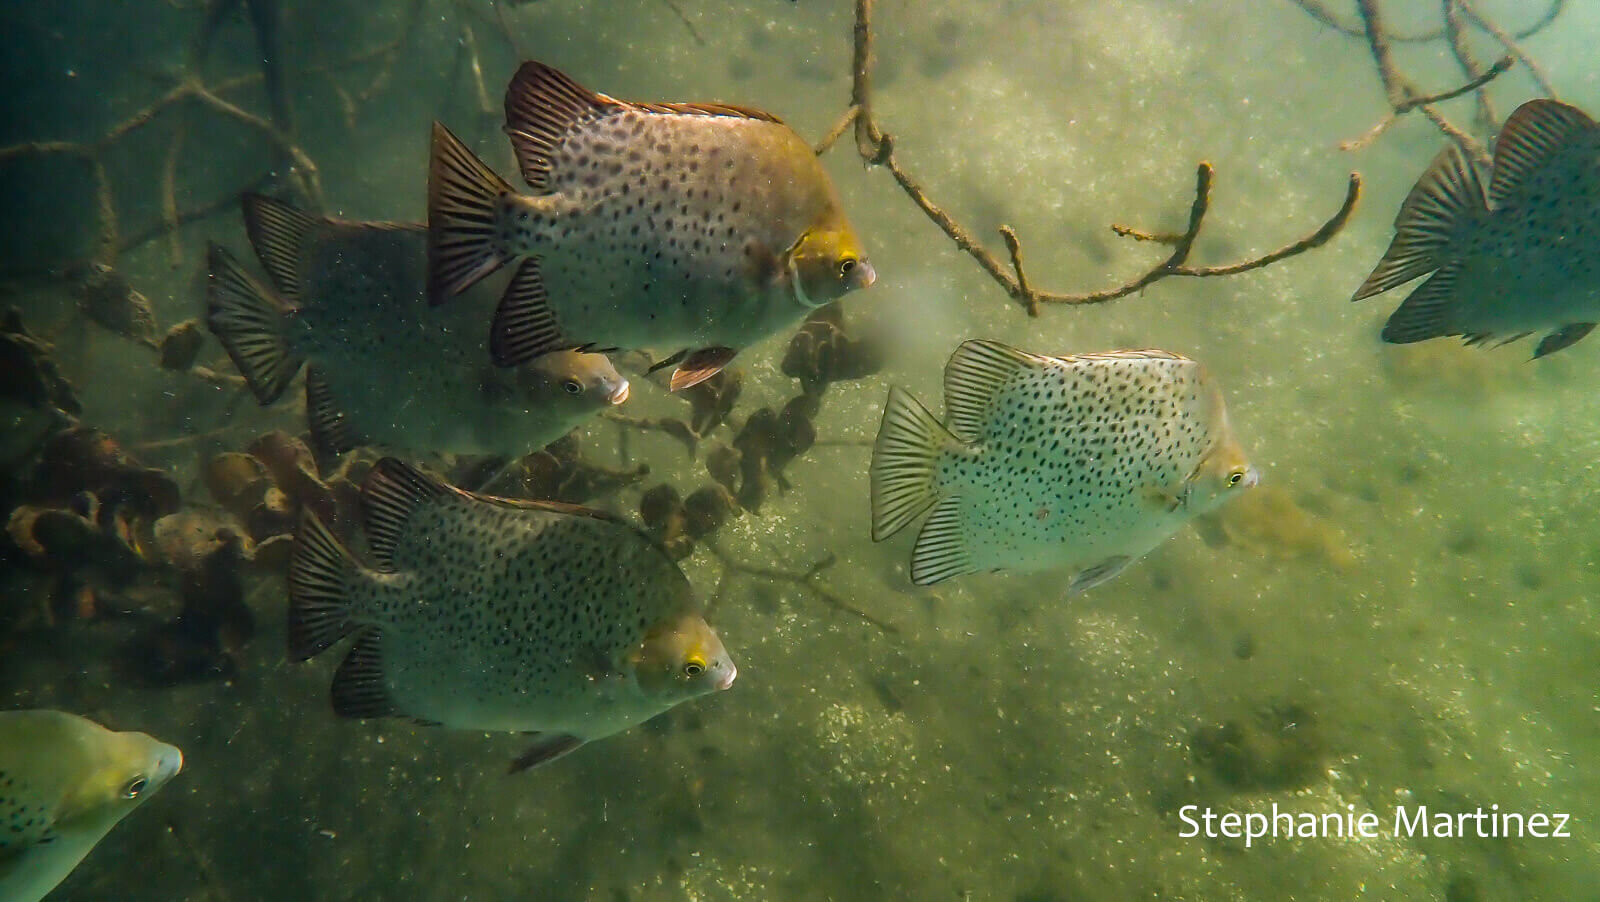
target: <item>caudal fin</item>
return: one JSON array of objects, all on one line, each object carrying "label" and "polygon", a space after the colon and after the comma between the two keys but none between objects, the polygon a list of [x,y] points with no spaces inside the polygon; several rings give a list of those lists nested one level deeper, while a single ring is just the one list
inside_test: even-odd
[{"label": "caudal fin", "polygon": [[938,500],[934,477],[940,450],[958,440],[932,414],[907,392],[897,387],[891,387],[874,447],[870,468],[871,486],[872,538],[878,542],[896,533]]},{"label": "caudal fin", "polygon": [[1403,203],[1395,222],[1396,234],[1380,262],[1351,299],[1360,300],[1386,291],[1441,268],[1464,233],[1488,212],[1482,183],[1475,166],[1457,144],[1452,143],[1439,153]]},{"label": "caudal fin", "polygon": [[246,273],[235,258],[219,245],[211,244],[208,252],[207,326],[219,340],[261,404],[270,404],[281,395],[305,359],[291,348],[287,338],[288,308],[269,294],[268,290]]},{"label": "caudal fin", "polygon": [[288,624],[289,655],[295,660],[306,660],[322,652],[352,631],[354,626],[349,617],[350,608],[349,591],[360,574],[360,566],[320,519],[308,510],[302,513],[295,537],[288,578],[290,597]]},{"label": "caudal fin", "polygon": [[430,304],[439,305],[501,267],[512,258],[496,247],[497,206],[500,198],[512,192],[512,188],[477,157],[441,123],[434,122],[428,191],[428,296]]}]

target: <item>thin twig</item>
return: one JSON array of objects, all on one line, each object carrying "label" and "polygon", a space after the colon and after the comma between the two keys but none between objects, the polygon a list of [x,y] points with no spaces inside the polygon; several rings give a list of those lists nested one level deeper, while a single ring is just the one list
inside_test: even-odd
[{"label": "thin twig", "polygon": [[1516,36],[1507,32],[1496,23],[1479,13],[1471,0],[1452,0],[1473,23],[1496,39],[1528,72],[1543,94],[1550,99],[1558,99],[1554,88],[1547,75],[1539,64],[1530,57],[1521,47]]},{"label": "thin twig", "polygon": [[725,573],[731,572],[767,580],[789,582],[811,593],[834,608],[853,615],[871,624],[886,634],[898,634],[898,627],[848,602],[840,595],[818,581],[820,574],[835,564],[837,559],[831,553],[804,571],[793,571],[744,563],[734,559],[714,541],[707,541],[702,544],[724,567]]},{"label": "thin twig", "polygon": [[1032,286],[1023,270],[1021,242],[1014,229],[1003,225],[1000,230],[1010,257],[1010,269],[946,211],[930,199],[921,185],[897,160],[893,137],[880,129],[873,112],[871,90],[873,57],[872,0],[856,0],[852,84],[850,107],[814,149],[820,154],[830,149],[847,128],[854,127],[858,156],[867,164],[886,168],[904,192],[959,248],[970,256],[1031,316],[1037,316],[1042,303],[1074,305],[1100,303],[1136,293],[1156,281],[1173,275],[1200,276],[1224,275],[1257,268],[1322,245],[1343,227],[1359,195],[1359,177],[1352,173],[1344,205],[1313,233],[1262,257],[1223,266],[1184,267],[1202,225],[1208,203],[1212,169],[1206,162],[1198,166],[1196,191],[1188,228],[1178,236],[1163,236],[1114,225],[1116,233],[1141,240],[1162,240],[1174,247],[1169,257],[1136,279],[1105,290],[1075,294],[1041,291]]}]

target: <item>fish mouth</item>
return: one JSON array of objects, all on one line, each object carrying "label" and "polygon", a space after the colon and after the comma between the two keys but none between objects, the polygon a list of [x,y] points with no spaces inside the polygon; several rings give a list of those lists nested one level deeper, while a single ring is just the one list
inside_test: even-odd
[{"label": "fish mouth", "polygon": [[630,385],[627,381],[623,381],[620,386],[613,391],[608,400],[613,406],[622,404],[628,399],[630,392]]},{"label": "fish mouth", "polygon": [[727,665],[724,673],[720,674],[714,685],[714,689],[719,691],[728,689],[733,683],[737,675],[737,667],[730,661]]},{"label": "fish mouth", "polygon": [[865,260],[861,260],[852,274],[856,289],[864,289],[875,283],[877,277],[874,267]]}]

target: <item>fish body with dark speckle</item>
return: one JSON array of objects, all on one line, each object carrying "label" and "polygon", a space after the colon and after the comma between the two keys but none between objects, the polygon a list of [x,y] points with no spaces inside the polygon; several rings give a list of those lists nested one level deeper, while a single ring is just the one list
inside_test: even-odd
[{"label": "fish body with dark speckle", "polygon": [[875,541],[893,535],[930,507],[935,508],[916,539],[911,566],[912,581],[923,585],[978,571],[1064,569],[1074,572],[1069,595],[1108,580],[1194,518],[1259,480],[1234,437],[1219,389],[1198,362],[1160,350],[1121,351],[1060,357],[1034,355],[991,341],[967,341],[954,353],[945,371],[946,423],[941,423],[905,391],[891,389],[871,461],[873,532]]},{"label": "fish body with dark speckle", "polygon": [[1600,228],[1595,221],[1600,205],[1600,127],[1579,109],[1556,101],[1535,99],[1519,107],[1507,121],[1498,138],[1487,192],[1476,167],[1455,143],[1443,150],[1411,191],[1396,218],[1396,235],[1381,261],[1353,297],[1357,301],[1389,290],[1424,275],[1432,274],[1390,317],[1381,335],[1388,343],[1407,343],[1445,336],[1463,336],[1469,343],[1508,342],[1542,331],[1535,358],[1566,348],[1586,336],[1600,320]]},{"label": "fish body with dark speckle", "polygon": [[337,452],[368,443],[415,451],[519,456],[542,448],[602,410],[626,400],[630,386],[604,355],[568,351],[510,369],[493,366],[487,349],[488,321],[497,298],[489,285],[469,293],[458,306],[437,310],[425,304],[426,232],[420,225],[316,219],[270,197],[248,196],[244,207],[251,240],[277,292],[255,281],[224,249],[212,247],[207,320],[263,404],[277,399],[303,362],[307,363],[306,399],[312,434],[326,450]]},{"label": "fish body with dark speckle", "polygon": [[541,733],[519,766],[533,766],[648,719],[675,705],[731,685],[737,670],[681,572],[660,547],[627,523],[608,514],[568,505],[491,498],[464,493],[391,458],[374,466],[363,488],[364,520],[377,568],[360,566],[312,514],[303,519],[291,568],[290,646],[293,657],[307,659],[348,634],[358,637],[333,682],[335,711],[351,717],[404,716],[452,728]]},{"label": "fish body with dark speckle", "polygon": [[659,348],[684,354],[672,384],[676,391],[713,374],[739,350],[798,322],[813,309],[872,283],[875,276],[833,185],[811,148],[790,128],[766,112],[720,104],[628,103],[589,90],[547,65],[525,63],[506,92],[507,128],[532,195],[517,194],[446,130],[436,124],[430,184],[430,298],[437,304],[510,261],[518,267],[496,315],[490,349],[507,366],[562,348]]}]

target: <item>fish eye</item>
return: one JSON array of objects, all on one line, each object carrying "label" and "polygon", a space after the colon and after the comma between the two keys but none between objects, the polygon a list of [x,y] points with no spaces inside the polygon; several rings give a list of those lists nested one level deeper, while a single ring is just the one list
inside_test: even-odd
[{"label": "fish eye", "polygon": [[120,794],[122,798],[129,800],[136,799],[143,791],[146,787],[147,781],[144,776],[137,776],[128,782],[122,789]]},{"label": "fish eye", "polygon": [[578,381],[569,379],[563,382],[563,388],[567,393],[576,395],[582,392],[582,386]]},{"label": "fish eye", "polygon": [[1243,470],[1234,470],[1230,475],[1228,479],[1228,485],[1231,487],[1239,485],[1244,480],[1245,474]]},{"label": "fish eye", "polygon": [[692,677],[698,676],[704,672],[706,668],[704,661],[697,657],[688,660],[683,667],[683,672],[685,676]]},{"label": "fish eye", "polygon": [[847,277],[855,268],[858,262],[856,258],[852,257],[845,257],[840,261],[839,268],[839,273],[841,277]]}]

